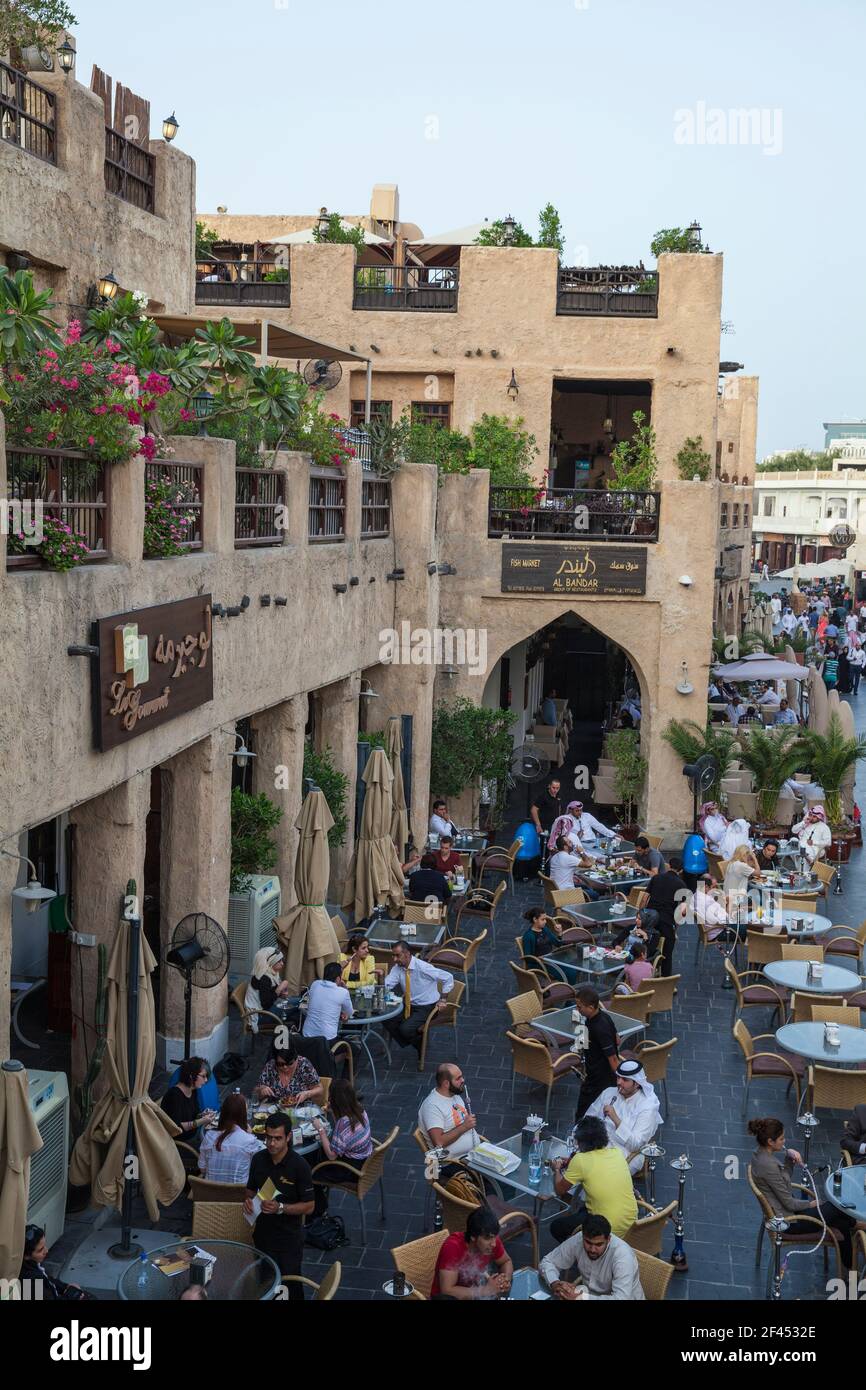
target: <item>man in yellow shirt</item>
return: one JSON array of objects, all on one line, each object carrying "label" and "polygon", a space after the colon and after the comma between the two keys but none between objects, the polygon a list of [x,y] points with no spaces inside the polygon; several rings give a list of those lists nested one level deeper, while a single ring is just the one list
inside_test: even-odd
[{"label": "man in yellow shirt", "polygon": [[579,1185],[583,1190],[583,1201],[578,1207],[570,1209],[551,1223],[551,1235],[559,1242],[566,1241],[583,1222],[587,1214],[601,1215],[607,1218],[614,1236],[623,1237],[639,1216],[630,1170],[623,1151],[609,1144],[606,1123],[598,1117],[584,1117],[577,1125],[574,1133],[579,1151],[568,1161],[559,1158],[552,1163],[556,1195],[566,1197]]}]

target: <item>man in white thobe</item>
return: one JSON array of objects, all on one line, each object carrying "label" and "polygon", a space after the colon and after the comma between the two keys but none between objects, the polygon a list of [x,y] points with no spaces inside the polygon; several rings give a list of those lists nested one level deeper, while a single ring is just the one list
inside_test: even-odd
[{"label": "man in white thobe", "polygon": [[592,857],[598,857],[600,851],[595,848],[598,838],[606,839],[615,838],[615,833],[605,826],[592,815],[584,811],[582,803],[576,801],[573,805],[574,809],[572,834],[577,838],[580,847]]},{"label": "man in white thobe", "polygon": [[586,1111],[586,1116],[604,1119],[611,1145],[619,1147],[627,1159],[634,1154],[629,1163],[631,1174],[638,1172],[645,1162],[639,1151],[656,1135],[660,1122],[660,1108],[658,1098],[640,1063],[632,1059],[624,1059],[616,1069],[616,1085],[603,1091]]}]

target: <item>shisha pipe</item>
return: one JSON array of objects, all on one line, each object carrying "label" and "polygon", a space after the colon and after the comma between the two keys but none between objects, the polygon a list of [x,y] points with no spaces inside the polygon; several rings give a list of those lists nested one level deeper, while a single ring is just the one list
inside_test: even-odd
[{"label": "shisha pipe", "polygon": [[665,1151],[652,1139],[641,1149],[641,1153],[648,1161],[648,1204],[658,1211],[655,1195],[655,1184],[656,1160],[665,1156]]},{"label": "shisha pipe", "polygon": [[677,1207],[674,1219],[675,1235],[675,1242],[670,1261],[676,1272],[687,1272],[688,1264],[684,1249],[684,1198],[686,1174],[693,1166],[685,1153],[678,1158],[672,1161],[670,1166],[679,1173]]},{"label": "shisha pipe", "polygon": [[784,1274],[782,1262],[782,1236],[788,1228],[788,1223],[781,1217],[776,1216],[765,1223],[765,1228],[773,1239],[773,1268],[771,1289],[769,1295],[771,1301],[780,1301],[782,1297],[781,1287]]},{"label": "shisha pipe", "polygon": [[797,1117],[796,1123],[805,1129],[804,1142],[803,1167],[807,1170],[809,1163],[809,1152],[812,1135],[814,1130],[819,1126],[820,1122],[813,1113],[808,1111]]}]

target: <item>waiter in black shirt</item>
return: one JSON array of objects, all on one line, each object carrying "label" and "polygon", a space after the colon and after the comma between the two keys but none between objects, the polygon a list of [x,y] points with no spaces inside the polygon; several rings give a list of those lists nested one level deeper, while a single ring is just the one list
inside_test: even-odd
[{"label": "waiter in black shirt", "polygon": [[[554,777],[548,784],[546,791],[534,799],[530,809],[530,816],[540,836],[545,833],[548,837],[554,823],[562,814],[562,804],[560,795],[561,784],[558,778]],[[543,858],[547,858],[547,841],[543,840]]]},{"label": "waiter in black shirt", "polygon": [[592,987],[584,986],[577,991],[575,999],[576,1006],[584,1020],[589,1034],[589,1044],[585,1056],[586,1076],[580,1090],[575,1117],[576,1122],[580,1120],[594,1100],[606,1089],[616,1082],[616,1070],[620,1062],[618,1051],[619,1041],[615,1026],[609,1014],[602,1010],[598,993]]},{"label": "waiter in black shirt", "polygon": [[[262,1200],[260,1213],[254,1227],[254,1246],[272,1258],[283,1275],[297,1275],[301,1273],[304,1240],[303,1218],[314,1211],[314,1189],[310,1167],[291,1147],[291,1121],[287,1115],[279,1112],[269,1116],[265,1124],[265,1151],[257,1154],[251,1159],[244,1210],[251,1215],[253,1211],[253,1200],[269,1178],[277,1194],[270,1200]],[[303,1301],[303,1286],[289,1285],[289,1301]]]},{"label": "waiter in black shirt", "polygon": [[661,870],[652,878],[648,887],[648,900],[647,907],[658,914],[657,926],[661,938],[663,958],[659,973],[663,976],[670,976],[673,972],[673,953],[677,937],[678,915],[686,910],[686,904],[690,896],[686,884],[679,874],[683,864],[679,858],[672,857],[667,868]]}]

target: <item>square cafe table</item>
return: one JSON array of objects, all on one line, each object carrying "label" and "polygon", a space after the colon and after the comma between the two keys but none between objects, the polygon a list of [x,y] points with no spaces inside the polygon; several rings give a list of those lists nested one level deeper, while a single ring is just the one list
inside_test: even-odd
[{"label": "square cafe table", "polygon": [[628,875],[624,873],[610,876],[600,876],[598,872],[593,870],[576,871],[575,877],[596,891],[603,893],[613,893],[619,891],[627,892],[633,889],[644,889],[651,881],[651,876],[634,873]]},{"label": "square cafe table", "polygon": [[410,950],[418,952],[440,944],[445,934],[446,924],[442,922],[421,922],[412,924],[415,932],[411,935],[402,935],[400,922],[388,919],[382,919],[371,923],[365,934],[370,946],[382,949],[389,949],[399,942],[405,944]]},{"label": "square cafe table", "polygon": [[[573,1039],[575,1026],[572,1020],[572,1007],[568,1007],[551,1011],[533,1019],[530,1026],[549,1035],[558,1040]],[[634,1019],[608,1010],[609,1015],[615,1026],[621,1042],[645,1031],[645,1025]]]},{"label": "square cafe table", "polygon": [[[484,832],[472,830],[458,833],[454,838],[452,848],[455,852],[475,855],[482,852],[488,846],[488,836]],[[441,844],[431,845],[428,833],[428,838],[425,844],[425,850],[434,852],[439,848]]]},{"label": "square cafe table", "polygon": [[[521,1158],[520,1165],[508,1174],[500,1174],[493,1167],[475,1160],[473,1152],[463,1155],[462,1162],[487,1178],[498,1188],[504,1188],[533,1198],[533,1215],[538,1219],[541,1208],[545,1203],[552,1201],[557,1205],[551,1217],[568,1208],[570,1199],[560,1198],[555,1191],[552,1172],[545,1161],[540,1182],[534,1185],[529,1182],[528,1151],[524,1152],[522,1147],[523,1139],[522,1132],[509,1138],[495,1141],[497,1147],[510,1151]],[[569,1149],[562,1140],[552,1137],[543,1141],[545,1160],[569,1156]]]},{"label": "square cafe table", "polygon": [[571,905],[557,909],[557,914],[564,913],[574,918],[577,924],[590,928],[601,927],[613,929],[617,927],[621,929],[632,926],[637,920],[636,909],[627,904],[624,911],[617,913],[612,912],[614,902],[613,898],[602,898],[597,901]]},{"label": "square cafe table", "polygon": [[546,956],[545,960],[560,968],[568,981],[573,982],[579,980],[583,982],[595,981],[612,986],[627,964],[627,960],[613,961],[606,956],[599,960],[591,960],[583,956],[584,947],[577,945],[566,945],[555,949]]}]

